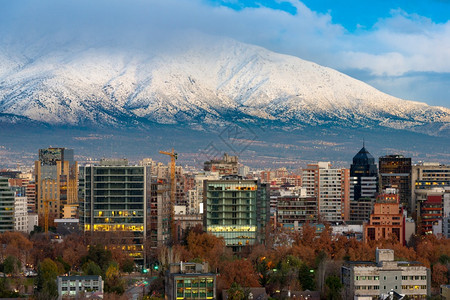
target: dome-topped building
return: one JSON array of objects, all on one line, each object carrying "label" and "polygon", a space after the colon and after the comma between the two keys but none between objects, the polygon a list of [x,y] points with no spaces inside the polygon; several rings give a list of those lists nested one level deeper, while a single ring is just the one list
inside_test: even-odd
[{"label": "dome-topped building", "polygon": [[353,158],[353,163],[350,168],[350,220],[361,222],[368,220],[375,200],[378,189],[378,169],[375,163],[375,159],[367,150],[364,144],[361,149]]}]

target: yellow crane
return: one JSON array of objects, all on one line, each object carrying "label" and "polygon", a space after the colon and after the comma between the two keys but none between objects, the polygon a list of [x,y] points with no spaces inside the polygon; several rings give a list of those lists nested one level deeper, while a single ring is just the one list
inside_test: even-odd
[{"label": "yellow crane", "polygon": [[160,154],[162,154],[170,156],[171,160],[170,165],[170,177],[171,181],[170,200],[170,224],[171,240],[172,244],[174,244],[176,240],[175,224],[174,219],[174,207],[175,203],[176,185],[176,172],[175,167],[176,165],[177,153],[175,153],[173,147],[171,152],[163,151],[159,151]]}]

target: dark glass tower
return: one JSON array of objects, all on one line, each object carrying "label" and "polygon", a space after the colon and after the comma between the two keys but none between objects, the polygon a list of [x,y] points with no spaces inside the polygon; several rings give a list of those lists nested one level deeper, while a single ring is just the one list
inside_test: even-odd
[{"label": "dark glass tower", "polygon": [[374,158],[366,149],[363,144],[363,148],[353,157],[353,163],[350,168],[350,221],[364,222],[369,218],[376,196],[378,188],[378,170]]}]

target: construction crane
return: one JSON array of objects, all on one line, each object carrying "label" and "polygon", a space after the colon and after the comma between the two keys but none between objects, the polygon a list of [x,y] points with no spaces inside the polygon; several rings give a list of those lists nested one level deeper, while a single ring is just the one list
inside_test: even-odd
[{"label": "construction crane", "polygon": [[162,154],[170,156],[171,160],[170,165],[170,177],[171,181],[170,200],[170,224],[171,239],[171,243],[174,244],[176,240],[176,234],[175,230],[174,213],[175,198],[176,190],[176,172],[175,167],[176,165],[177,153],[175,153],[173,147],[171,152],[163,151],[159,151],[160,154]]}]

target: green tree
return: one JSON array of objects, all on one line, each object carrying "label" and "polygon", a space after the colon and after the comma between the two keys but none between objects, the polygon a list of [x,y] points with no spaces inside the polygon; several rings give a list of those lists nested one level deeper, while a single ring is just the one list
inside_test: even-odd
[{"label": "green tree", "polygon": [[129,273],[133,272],[135,265],[134,260],[130,258],[128,258],[122,263],[121,268],[121,270],[124,272]]},{"label": "green tree", "polygon": [[102,270],[106,271],[112,260],[112,255],[111,251],[107,250],[103,245],[98,244],[96,245],[91,245],[89,248],[88,255],[82,258],[81,263],[82,261],[82,265],[89,261],[92,261],[98,265]]},{"label": "green tree", "polygon": [[37,287],[37,297],[43,299],[56,299],[58,296],[56,280],[58,273],[58,267],[56,263],[52,260],[46,257],[38,266]]},{"label": "green tree", "polygon": [[102,275],[102,271],[100,267],[94,262],[92,261],[88,261],[90,262],[86,262],[82,267],[83,273],[86,275]]},{"label": "green tree", "polygon": [[227,292],[228,296],[227,299],[232,300],[244,300],[245,298],[245,293],[243,289],[240,285],[235,282],[233,282]]},{"label": "green tree", "polygon": [[11,255],[7,256],[3,263],[3,272],[6,274],[14,275],[18,274],[21,268],[21,262],[14,256]]},{"label": "green tree", "polygon": [[343,286],[338,276],[333,275],[326,278],[325,283],[327,288],[326,297],[327,300],[340,300],[342,299],[341,290]]},{"label": "green tree", "polygon": [[125,282],[121,278],[119,270],[119,266],[115,263],[111,263],[107,269],[105,276],[105,290],[106,292],[115,293],[121,295],[125,292]]},{"label": "green tree", "polygon": [[[299,268],[299,280],[303,290],[308,290],[312,291],[315,290],[315,279],[314,270],[310,269],[305,263],[302,263]],[[312,270],[313,272],[310,271]]]}]

